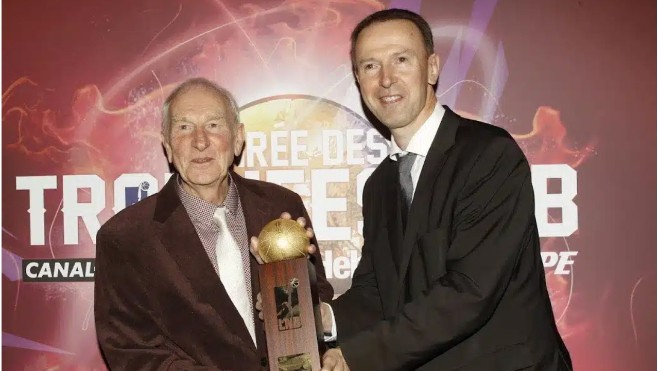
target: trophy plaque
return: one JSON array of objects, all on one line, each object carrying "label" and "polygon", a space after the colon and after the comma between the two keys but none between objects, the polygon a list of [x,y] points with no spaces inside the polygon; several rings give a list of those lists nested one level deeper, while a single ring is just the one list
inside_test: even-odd
[{"label": "trophy plaque", "polygon": [[277,219],[267,224],[259,236],[259,252],[265,264],[261,264],[259,273],[262,304],[262,309],[268,349],[269,369],[279,371],[320,370],[320,349],[324,349],[321,319],[316,284],[315,269],[306,257],[309,240],[304,229],[295,221],[287,219]]}]

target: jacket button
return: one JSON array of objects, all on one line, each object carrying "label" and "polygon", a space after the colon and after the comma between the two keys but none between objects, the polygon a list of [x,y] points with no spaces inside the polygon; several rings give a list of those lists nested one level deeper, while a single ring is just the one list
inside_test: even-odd
[{"label": "jacket button", "polygon": [[260,361],[262,366],[265,367],[269,364],[268,363],[267,357],[262,357]]}]

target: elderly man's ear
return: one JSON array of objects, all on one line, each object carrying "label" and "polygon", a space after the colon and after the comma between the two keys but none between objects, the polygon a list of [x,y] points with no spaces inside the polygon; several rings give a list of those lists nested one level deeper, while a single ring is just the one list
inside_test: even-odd
[{"label": "elderly man's ear", "polygon": [[245,132],[244,125],[243,123],[239,123],[236,128],[235,130],[234,143],[233,145],[234,149],[234,156],[237,157],[241,154],[244,147],[245,137]]},{"label": "elderly man's ear", "polygon": [[162,144],[164,148],[167,159],[170,164],[173,162],[172,151],[170,144],[168,142],[165,137],[164,133],[161,133],[160,135]]}]

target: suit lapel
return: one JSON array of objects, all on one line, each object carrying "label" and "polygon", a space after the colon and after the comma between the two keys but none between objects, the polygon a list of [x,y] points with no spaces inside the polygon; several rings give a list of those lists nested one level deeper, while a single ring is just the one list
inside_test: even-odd
[{"label": "suit lapel", "polygon": [[398,263],[402,252],[402,224],[400,211],[401,205],[397,167],[394,161],[385,157],[373,180],[377,186],[375,190],[380,196],[380,205],[371,210],[369,215],[364,215],[364,218],[384,218],[378,230],[370,232],[368,237],[370,249],[374,249],[373,254],[374,265],[377,272],[383,272],[376,275],[382,298],[382,303],[385,316],[393,315],[397,309],[398,292],[397,288],[398,278],[397,274],[399,267]]},{"label": "suit lapel", "polygon": [[[451,146],[455,143],[455,138],[459,122],[459,117],[453,112],[448,107],[444,106],[445,110],[444,116],[425,160],[414,195],[408,218],[406,229],[404,235],[403,247],[398,280],[399,287],[404,287],[404,282],[406,275],[412,250],[415,246],[418,233],[425,229],[432,201],[434,185],[439,175],[447,157],[446,153]],[[405,299],[401,296],[401,300]]]},{"label": "suit lapel", "polygon": [[221,325],[229,330],[231,334],[226,333],[231,342],[241,345],[255,351],[253,344],[240,315],[234,306],[225,289],[214,269],[190,219],[176,192],[176,185],[177,177],[173,176],[159,193],[154,218],[161,225],[160,232],[160,241],[178,265],[182,273],[189,281],[194,291],[194,296],[201,302],[205,302],[213,307],[218,314],[217,320]]},{"label": "suit lapel", "polygon": [[389,240],[389,248],[387,251],[390,255],[391,261],[393,261],[397,272],[399,272],[399,262],[402,256],[403,231],[401,213],[402,207],[402,203],[400,195],[401,190],[399,183],[399,179],[396,163],[392,160],[387,158],[385,166],[383,185],[384,191],[384,196],[382,199],[386,217],[386,224]]},{"label": "suit lapel", "polygon": [[248,187],[244,178],[232,171],[231,175],[237,187],[240,198],[240,201],[244,215],[248,236],[258,236],[261,230],[268,221],[266,216],[270,214],[271,206],[269,201],[264,197],[265,195],[252,187]]},{"label": "suit lapel", "polygon": [[[266,223],[270,221],[266,217],[271,214],[271,206],[262,193],[246,185],[244,178],[232,171],[231,175],[237,187],[245,220],[248,240],[253,236],[258,236]],[[260,292],[259,275],[259,265],[253,256],[250,253],[250,262],[252,293],[252,301],[256,304],[256,295]],[[260,352],[266,351],[266,340],[262,320],[258,319],[258,314],[254,309],[254,319],[258,348]]]}]

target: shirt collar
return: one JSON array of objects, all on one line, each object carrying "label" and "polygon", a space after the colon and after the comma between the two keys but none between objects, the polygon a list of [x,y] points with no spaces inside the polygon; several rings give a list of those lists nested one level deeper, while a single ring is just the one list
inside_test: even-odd
[{"label": "shirt collar", "polygon": [[400,154],[404,155],[408,152],[416,154],[426,158],[445,113],[445,109],[437,102],[432,113],[412,137],[406,150],[402,150],[397,144],[392,136],[389,157],[393,160],[397,160],[397,155]]},{"label": "shirt collar", "polygon": [[200,198],[185,191],[182,185],[182,180],[179,174],[177,175],[176,190],[182,203],[191,219],[194,223],[199,222],[203,223],[212,222],[214,214],[218,207],[226,207],[227,212],[232,215],[236,215],[239,203],[239,193],[230,173],[229,174],[229,187],[227,195],[221,205],[216,205]]}]

